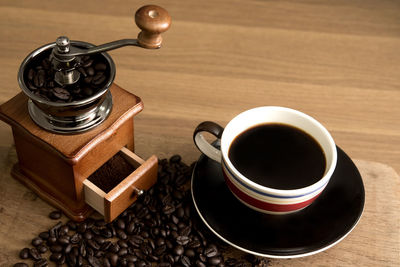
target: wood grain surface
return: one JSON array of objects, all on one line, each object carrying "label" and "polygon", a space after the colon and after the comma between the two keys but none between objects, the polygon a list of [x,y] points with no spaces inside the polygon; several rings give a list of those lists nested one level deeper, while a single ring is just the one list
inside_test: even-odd
[{"label": "wood grain surface", "polygon": [[[192,141],[192,131],[203,120],[211,120],[224,125],[237,114],[249,108],[265,105],[280,105],[300,110],[316,118],[330,131],[337,144],[357,163],[365,180],[367,191],[366,211],[359,225],[344,241],[328,251],[308,258],[284,261],[273,260],[272,265],[337,265],[397,266],[400,261],[399,177],[394,172],[400,172],[400,22],[400,2],[387,0],[298,1],[294,0],[276,1],[243,0],[165,1],[155,0],[150,4],[157,4],[168,10],[172,18],[171,28],[164,34],[162,49],[154,50],[128,47],[109,52],[117,66],[116,84],[142,98],[144,109],[135,119],[135,152],[145,159],[154,154],[161,158],[181,153],[185,162],[190,163],[200,156]],[[31,51],[44,44],[52,42],[60,35],[66,35],[71,39],[100,44],[122,38],[136,38],[139,31],[134,22],[135,10],[149,2],[141,0],[92,1],[2,0],[0,4],[0,51],[1,69],[0,104],[21,92],[17,83],[17,71],[22,61]],[[27,245],[33,237],[52,223],[45,217],[53,208],[40,200],[28,190],[9,176],[10,166],[16,159],[10,156],[13,141],[10,126],[0,121],[0,156],[1,160],[0,201],[0,266],[10,266],[17,258],[17,250]]]}]

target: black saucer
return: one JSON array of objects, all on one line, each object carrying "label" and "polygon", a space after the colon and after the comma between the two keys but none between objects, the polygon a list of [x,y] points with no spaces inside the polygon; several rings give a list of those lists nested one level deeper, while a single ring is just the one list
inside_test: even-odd
[{"label": "black saucer", "polygon": [[278,216],[265,214],[254,211],[243,204],[234,197],[225,184],[220,164],[202,155],[194,168],[192,179],[192,195],[195,206],[201,218],[211,231],[224,241],[237,248],[246,252],[261,256],[279,258],[290,258],[311,255],[322,251],[341,241],[358,223],[364,207],[365,195],[362,179],[352,160],[337,146],[338,157],[336,169],[329,183],[319,198],[312,204],[303,210],[291,214]]}]

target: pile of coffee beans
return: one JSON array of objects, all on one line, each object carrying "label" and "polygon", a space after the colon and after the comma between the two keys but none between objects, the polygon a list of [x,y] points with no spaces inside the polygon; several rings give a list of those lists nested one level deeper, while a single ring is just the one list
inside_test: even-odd
[{"label": "pile of coffee beans", "polygon": [[24,77],[27,87],[36,95],[48,101],[63,103],[67,103],[84,99],[93,95],[103,88],[109,79],[110,72],[109,67],[103,55],[81,56],[76,57],[78,64],[76,69],[80,74],[80,79],[75,84],[62,86],[55,81],[55,71],[51,65],[50,56],[50,52],[44,52],[32,60],[26,69]]},{"label": "pile of coffee beans", "polygon": [[[253,266],[267,266],[268,260],[250,255],[246,255],[240,259],[229,257],[232,252],[232,248],[218,240],[202,223],[193,207],[189,183],[194,163],[190,166],[183,163],[179,155],[174,155],[169,160],[165,159],[159,161],[158,182],[110,224],[101,219],[90,218],[80,223],[69,221],[65,224],[59,222],[48,230],[41,233],[31,241],[32,247],[21,249],[20,254],[21,259],[30,259],[34,261],[33,266],[48,266],[49,262],[53,262],[57,265],[78,266],[133,266],[137,267],[154,266],[166,267],[171,266],[195,267],[212,266],[234,266],[238,267]],[[55,219],[59,217],[53,212],[49,217]],[[13,266],[29,266],[25,263],[18,263]]]}]

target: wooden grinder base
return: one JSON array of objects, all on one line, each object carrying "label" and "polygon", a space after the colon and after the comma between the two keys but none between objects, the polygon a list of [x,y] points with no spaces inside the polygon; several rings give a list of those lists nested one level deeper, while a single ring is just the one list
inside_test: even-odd
[{"label": "wooden grinder base", "polygon": [[92,209],[85,201],[83,191],[83,181],[120,150],[125,147],[134,152],[134,116],[143,109],[143,104],[140,98],[113,84],[110,90],[113,98],[113,109],[108,118],[99,126],[87,132],[70,135],[55,134],[42,129],[33,122],[28,114],[27,103],[28,99],[22,92],[0,106],[0,119],[11,125],[18,157],[18,161],[12,169],[12,176],[17,179],[36,193],[47,202],[60,209],[69,217],[76,221],[81,221],[88,217]]}]

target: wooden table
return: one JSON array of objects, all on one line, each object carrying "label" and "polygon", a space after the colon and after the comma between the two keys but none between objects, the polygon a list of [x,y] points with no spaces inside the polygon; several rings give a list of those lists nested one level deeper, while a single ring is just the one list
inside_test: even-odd
[{"label": "wooden table", "polygon": [[[395,172],[400,172],[400,4],[395,1],[366,0],[362,1],[252,1],[232,0],[202,1],[151,1],[170,11],[173,21],[170,30],[164,34],[163,49],[153,51],[128,47],[110,52],[117,66],[116,84],[143,98],[145,109],[136,118],[136,152],[144,157],[155,154],[162,158],[179,153],[188,164],[197,159],[200,154],[192,143],[192,131],[201,121],[211,120],[224,125],[237,114],[249,108],[265,105],[280,105],[300,110],[321,121],[332,134],[337,144],[355,160],[365,180],[367,192],[366,213],[356,230],[340,244],[322,254],[292,261],[271,261],[276,265],[332,264],[337,265],[397,265],[400,261],[400,229],[399,178]],[[134,24],[133,13],[148,1],[114,1],[100,4],[95,1],[19,1],[3,0],[0,4],[0,57],[2,64],[0,75],[0,104],[20,92],[16,76],[20,64],[27,54],[43,44],[53,42],[60,35],[66,35],[73,39],[99,44],[122,38],[135,38],[139,30]],[[28,245],[30,239],[49,226],[49,220],[43,218],[53,209],[9,176],[10,167],[16,160],[12,146],[13,141],[10,126],[0,122],[0,157],[1,161],[0,198],[0,266],[8,266],[17,260],[18,249]],[[382,205],[383,200],[388,201],[388,211]],[[379,241],[373,244],[365,244],[372,240]],[[391,190],[392,194],[387,193],[384,189]]]}]

